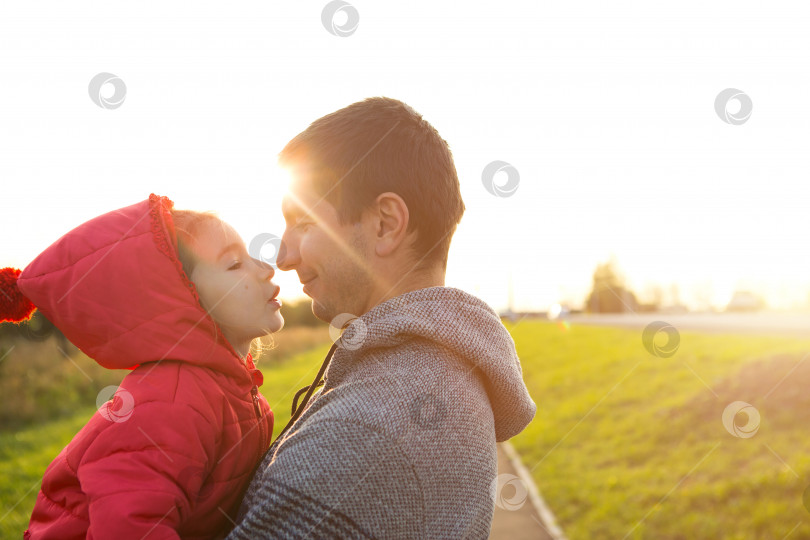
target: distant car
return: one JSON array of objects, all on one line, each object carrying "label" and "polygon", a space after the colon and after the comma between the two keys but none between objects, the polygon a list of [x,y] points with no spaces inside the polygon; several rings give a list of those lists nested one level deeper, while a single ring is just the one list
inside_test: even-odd
[{"label": "distant car", "polygon": [[658,311],[661,313],[672,314],[684,314],[689,312],[688,308],[684,305],[680,304],[676,304],[674,305],[661,307]]},{"label": "distant car", "polygon": [[554,320],[555,319],[567,317],[571,312],[570,308],[566,305],[562,304],[553,304],[548,310],[547,315],[548,319]]},{"label": "distant car", "polygon": [[735,291],[725,310],[727,311],[735,312],[750,311],[757,311],[764,308],[765,304],[761,297],[749,291]]}]

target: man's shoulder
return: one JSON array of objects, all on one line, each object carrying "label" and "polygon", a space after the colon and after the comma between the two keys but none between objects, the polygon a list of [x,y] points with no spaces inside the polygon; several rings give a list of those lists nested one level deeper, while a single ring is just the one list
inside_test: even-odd
[{"label": "man's shoulder", "polygon": [[315,415],[296,425],[280,443],[274,456],[257,474],[246,501],[245,518],[236,529],[245,532],[236,538],[253,538],[253,532],[283,525],[288,530],[301,526],[300,535],[310,537],[370,537],[374,531],[391,531],[397,537],[424,537],[424,496],[421,478],[417,476],[410,458],[402,449],[402,444],[373,426],[360,421]]}]

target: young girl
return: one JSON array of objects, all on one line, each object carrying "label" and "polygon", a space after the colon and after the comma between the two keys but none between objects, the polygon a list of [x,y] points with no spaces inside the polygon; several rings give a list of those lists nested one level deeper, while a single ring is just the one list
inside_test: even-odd
[{"label": "young girl", "polygon": [[273,268],[249,257],[236,231],[212,214],[173,210],[173,201],[153,194],[145,201],[98,217],[65,234],[22,271],[5,268],[0,276],[0,321],[27,319],[36,306],[78,347],[104,367],[130,369],[110,402],[106,402],[47,468],[25,538],[35,539],[110,538],[214,538],[224,536],[231,526],[244,490],[271,439],[273,416],[258,387],[263,381],[249,354],[251,341],[283,327]]}]

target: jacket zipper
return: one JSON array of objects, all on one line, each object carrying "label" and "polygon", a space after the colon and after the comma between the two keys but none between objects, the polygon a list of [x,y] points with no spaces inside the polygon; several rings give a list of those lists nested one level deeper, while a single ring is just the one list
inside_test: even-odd
[{"label": "jacket zipper", "polygon": [[258,386],[254,385],[251,389],[252,400],[257,419],[260,437],[260,444],[258,449],[256,463],[260,460],[264,452],[265,440],[262,418],[262,413],[259,401],[259,395]]}]

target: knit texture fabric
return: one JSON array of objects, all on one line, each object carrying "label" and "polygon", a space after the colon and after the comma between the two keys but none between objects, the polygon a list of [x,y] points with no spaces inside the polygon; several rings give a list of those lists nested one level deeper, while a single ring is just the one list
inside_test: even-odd
[{"label": "knit texture fabric", "polygon": [[527,391],[513,341],[495,312],[483,301],[455,288],[436,287],[410,292],[380,304],[355,321],[344,332],[327,372],[323,389],[287,433],[268,450],[242,502],[238,524],[228,538],[243,540],[261,538],[488,538],[493,514],[497,471],[497,444],[521,432],[535,415],[536,406]]}]

